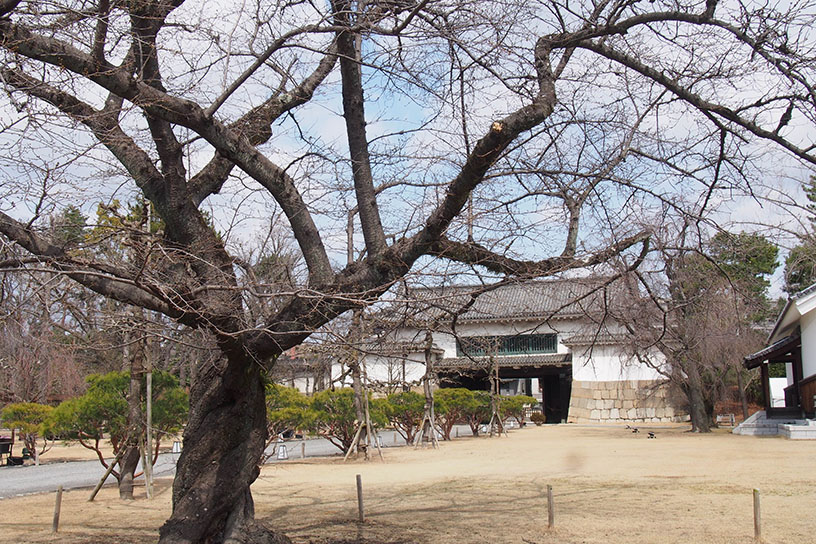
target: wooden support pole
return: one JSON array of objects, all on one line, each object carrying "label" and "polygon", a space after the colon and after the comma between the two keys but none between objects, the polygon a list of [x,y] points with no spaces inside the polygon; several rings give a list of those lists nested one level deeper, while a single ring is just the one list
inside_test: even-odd
[{"label": "wooden support pole", "polygon": [[358,519],[360,523],[364,523],[364,505],[363,498],[362,483],[361,474],[357,474],[356,477],[357,497],[358,505]]},{"label": "wooden support pole", "polygon": [[301,444],[301,459],[305,459],[305,441],[302,441]]},{"label": "wooden support pole", "polygon": [[56,494],[56,498],[54,514],[52,524],[52,533],[58,533],[60,515],[61,511],[61,504],[63,492],[63,487],[64,486],[60,485],[57,490]]},{"label": "wooden support pole", "polygon": [[149,455],[145,447],[145,443],[140,436],[139,443],[139,447],[143,472],[143,474],[145,481],[145,491],[147,499],[151,499],[151,487],[149,483],[148,471],[147,467],[149,463],[148,457]]},{"label": "wooden support pole", "polygon": [[357,429],[350,446],[344,457],[343,462],[347,460],[349,456],[359,442],[362,429],[364,424],[360,423],[357,428]]},{"label": "wooden support pole", "polygon": [[[120,461],[125,452],[127,448],[123,444],[119,449],[119,451],[113,461],[109,464],[108,468],[105,473],[96,486],[89,497],[88,502],[92,502],[99,491],[108,477],[114,469],[115,465]],[[126,440],[121,443],[126,444]]]},{"label": "wooden support pole", "polygon": [[145,441],[145,452],[143,466],[146,495],[147,499],[152,499],[153,493],[153,467],[152,463],[153,457],[152,434],[152,364],[149,360],[148,365],[148,371],[146,375],[146,418]]},{"label": "wooden support pole", "polygon": [[761,518],[760,495],[760,490],[755,488],[753,491],[753,503],[754,525],[754,537],[756,542],[761,542]]},{"label": "wooden support pole", "polygon": [[553,493],[551,485],[547,485],[548,514],[548,528],[554,528],[554,514]]}]

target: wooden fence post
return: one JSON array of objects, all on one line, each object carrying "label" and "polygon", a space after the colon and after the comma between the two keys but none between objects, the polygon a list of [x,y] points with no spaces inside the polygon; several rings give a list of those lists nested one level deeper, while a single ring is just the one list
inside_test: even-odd
[{"label": "wooden fence post", "polygon": [[63,492],[63,487],[64,486],[60,485],[57,490],[56,495],[56,500],[54,514],[52,524],[52,533],[58,533],[59,522],[61,510],[61,504]]},{"label": "wooden fence post", "polygon": [[761,542],[761,518],[760,495],[760,490],[755,488],[753,491],[753,503],[754,525],[754,537],[757,542]]},{"label": "wooden fence post", "polygon": [[552,486],[548,484],[547,487],[548,512],[548,528],[554,528],[554,512],[553,495]]},{"label": "wooden fence post", "polygon": [[363,499],[362,484],[361,475],[357,473],[356,478],[357,493],[359,522],[362,523],[364,522],[364,506]]}]

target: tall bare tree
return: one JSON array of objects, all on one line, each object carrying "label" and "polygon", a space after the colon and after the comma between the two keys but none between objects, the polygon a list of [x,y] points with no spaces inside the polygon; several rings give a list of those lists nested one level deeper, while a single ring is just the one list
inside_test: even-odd
[{"label": "tall bare tree", "polygon": [[[685,397],[693,432],[709,432],[714,424],[714,406],[724,398],[728,384],[737,384],[745,402],[741,379],[742,357],[764,345],[761,321],[773,316],[766,295],[769,282],[766,278],[777,268],[777,248],[760,235],[742,233],[738,235],[721,232],[703,243],[692,241],[687,224],[670,243],[660,242],[652,270],[642,269],[634,272],[628,285],[632,290],[627,302],[616,309],[616,318],[631,331],[631,354],[639,360],[654,369]],[[697,244],[698,250],[689,249]]]},{"label": "tall bare tree", "polygon": [[[780,9],[736,2],[522,1],[292,2],[192,3],[181,0],[100,1],[1,1],[0,8],[1,77],[4,88],[2,139],[19,159],[2,158],[0,231],[15,255],[3,267],[47,267],[106,297],[155,312],[210,335],[223,356],[197,368],[191,392],[191,412],[173,491],[173,513],[161,530],[161,542],[270,542],[279,539],[255,521],[251,491],[266,436],[263,376],[278,356],[342,313],[373,303],[416,266],[475,266],[498,276],[533,277],[599,265],[612,257],[631,253],[630,264],[648,249],[649,223],[670,213],[683,215],[688,202],[696,202],[695,215],[730,196],[748,193],[758,159],[777,150],[812,168],[816,159],[810,136],[815,121],[813,4],[808,0]],[[64,248],[42,229],[43,208],[114,197],[127,190],[149,200],[165,225],[163,236],[150,242],[149,268]],[[235,260],[237,237],[259,216],[282,213],[307,268],[291,290],[258,290]],[[346,265],[343,253],[349,217],[362,232]],[[274,300],[265,314],[248,313],[258,299]],[[32,202],[31,188],[44,188]]]}]

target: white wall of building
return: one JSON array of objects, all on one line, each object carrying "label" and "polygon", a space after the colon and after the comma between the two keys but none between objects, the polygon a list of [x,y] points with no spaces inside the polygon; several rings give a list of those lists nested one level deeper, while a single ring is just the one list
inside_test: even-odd
[{"label": "white wall of building", "polygon": [[425,373],[424,353],[412,353],[405,356],[394,356],[388,357],[376,355],[369,355],[364,358],[364,367],[367,377],[368,383],[396,384],[413,383],[419,384]]},{"label": "white wall of building", "polygon": [[784,390],[789,384],[787,378],[769,378],[771,398],[771,407],[785,407],[785,399]]},{"label": "white wall of building", "polygon": [[351,380],[349,376],[344,380],[340,379],[343,375],[344,369],[342,365],[334,361],[331,366],[330,373],[330,383],[337,387],[351,386]]},{"label": "white wall of building", "polygon": [[617,345],[603,345],[601,346],[576,346],[573,351],[573,379],[581,381],[651,380],[657,380],[661,378],[660,374],[654,369],[623,353],[624,347]]},{"label": "white wall of building", "polygon": [[299,377],[291,381],[291,384],[288,380],[284,382],[285,385],[295,387],[299,391],[303,393],[310,394],[314,392],[314,379],[307,377]]},{"label": "white wall of building", "polygon": [[[801,345],[802,361],[803,377],[807,378],[812,375],[816,374],[816,308],[811,308],[799,308],[802,315],[800,319],[801,337],[802,347]],[[816,306],[816,298],[811,302]]]}]

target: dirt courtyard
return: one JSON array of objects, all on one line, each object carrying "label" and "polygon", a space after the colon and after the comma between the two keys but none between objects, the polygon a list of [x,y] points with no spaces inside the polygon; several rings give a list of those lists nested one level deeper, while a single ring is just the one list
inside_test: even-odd
[{"label": "dirt courtyard", "polygon": [[[460,439],[441,444],[440,449],[384,448],[385,461],[348,461],[332,458],[287,461],[265,467],[253,488],[257,517],[301,543],[323,543],[329,539],[385,543],[628,543],[753,543],[752,487],[761,489],[763,542],[800,544],[816,540],[816,442],[736,436],[721,430],[705,436],[686,433],[684,427],[657,427],[655,440],[619,427],[556,426],[528,427],[510,432],[509,437]],[[170,512],[170,479],[157,482],[156,497],[148,502],[141,487],[134,502],[120,502],[115,487],[105,487],[94,503],[87,503],[88,489],[68,491],[64,494],[59,535],[50,535],[54,504],[54,494],[0,500],[0,542],[131,543],[156,542],[158,528]],[[355,476],[361,473],[365,500],[366,524],[358,525]],[[546,484],[554,489],[555,529],[547,529]]]}]

